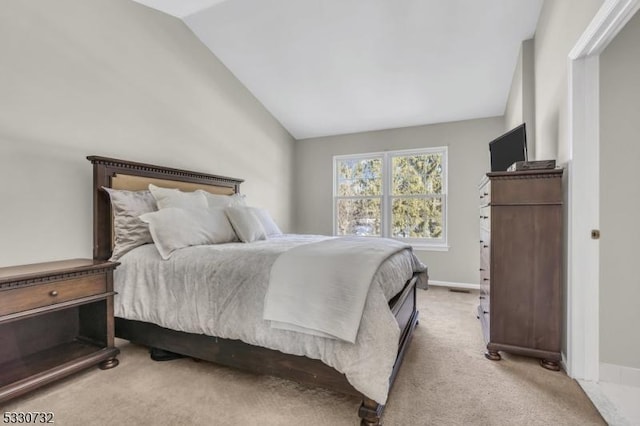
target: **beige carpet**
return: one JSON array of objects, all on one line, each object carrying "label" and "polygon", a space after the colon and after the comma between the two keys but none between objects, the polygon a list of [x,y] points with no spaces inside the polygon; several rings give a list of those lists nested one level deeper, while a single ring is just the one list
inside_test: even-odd
[{"label": "beige carpet", "polygon": [[[93,368],[6,404],[2,411],[50,411],[55,413],[55,423],[59,425],[357,425],[359,400],[318,389],[310,389],[281,379],[247,374],[212,364],[184,359],[161,363],[151,361],[145,348],[119,341],[121,363],[117,368],[105,371]],[[477,294],[452,293],[441,287],[419,292],[420,322],[389,400],[383,420],[385,426],[408,425],[601,425],[605,423],[577,384],[563,373],[547,371],[539,366],[535,359],[506,355],[497,363],[483,358],[483,343],[479,324],[475,316]]]}]

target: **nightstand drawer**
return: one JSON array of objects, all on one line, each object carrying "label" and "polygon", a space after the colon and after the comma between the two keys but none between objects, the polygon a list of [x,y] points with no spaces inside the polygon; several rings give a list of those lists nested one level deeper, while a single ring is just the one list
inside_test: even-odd
[{"label": "nightstand drawer", "polygon": [[104,275],[95,275],[38,285],[28,286],[0,292],[0,316],[51,305],[76,299],[106,292],[106,281]]}]

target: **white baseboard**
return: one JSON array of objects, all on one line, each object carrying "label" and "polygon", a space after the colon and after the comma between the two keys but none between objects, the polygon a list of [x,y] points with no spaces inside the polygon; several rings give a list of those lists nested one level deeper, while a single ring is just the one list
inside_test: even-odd
[{"label": "white baseboard", "polygon": [[600,363],[599,381],[625,385],[629,386],[640,387],[640,368],[636,368],[624,366],[605,363]]},{"label": "white baseboard", "polygon": [[429,285],[455,288],[466,289],[479,290],[480,288],[479,284],[461,283],[456,282],[440,281],[433,280],[429,279],[428,283]]}]

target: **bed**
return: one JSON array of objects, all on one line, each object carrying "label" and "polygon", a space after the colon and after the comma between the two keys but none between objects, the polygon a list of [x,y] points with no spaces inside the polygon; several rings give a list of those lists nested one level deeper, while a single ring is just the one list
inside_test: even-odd
[{"label": "bed", "polygon": [[[145,317],[126,314],[126,308],[116,312],[115,327],[116,336],[135,343],[176,353],[260,374],[268,374],[362,398],[358,413],[362,425],[378,425],[385,407],[352,385],[346,375],[335,368],[317,358],[283,352],[274,346],[270,348],[259,344],[250,344],[236,338],[225,338],[182,327],[168,327],[161,321],[149,320],[154,316]],[[184,191],[204,190],[210,193],[224,195],[239,194],[242,180],[208,174],[95,156],[88,157],[93,165],[94,241],[93,254],[95,259],[105,260],[111,257],[113,245],[113,220],[109,195],[102,187],[135,191],[145,190],[150,183],[165,187],[178,188]],[[399,331],[396,346],[393,342],[393,358],[391,364],[388,389],[390,390],[412,337],[413,331],[418,322],[418,313],[416,309],[416,284],[419,279],[424,280],[426,273],[416,271],[393,286],[384,297]],[[119,275],[133,274],[140,269],[139,263],[153,256],[153,246],[134,250],[128,255],[129,268],[122,258]],[[292,245],[306,243],[298,237],[283,237],[284,244]],[[250,245],[256,250],[276,245],[276,241]],[[229,244],[229,249],[248,250],[249,245]],[[221,251],[216,248],[191,248],[193,252]],[[375,349],[371,349],[369,354],[360,354],[363,360],[368,358],[375,359]],[[370,370],[372,376],[377,374],[375,366],[368,367],[364,361],[363,365]],[[261,298],[264,288],[257,287],[253,292]],[[357,371],[358,375],[366,375],[368,371]],[[135,306],[135,295],[132,301],[130,306]],[[146,291],[152,292],[156,290],[152,287]],[[190,251],[185,249],[180,256]],[[321,352],[332,352],[322,348]],[[151,281],[159,281],[156,276]]]}]

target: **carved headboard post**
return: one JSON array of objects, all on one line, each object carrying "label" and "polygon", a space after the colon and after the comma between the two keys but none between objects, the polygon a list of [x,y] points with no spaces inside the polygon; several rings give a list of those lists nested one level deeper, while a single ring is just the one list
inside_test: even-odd
[{"label": "carved headboard post", "polygon": [[107,260],[111,255],[111,244],[105,244],[102,242],[108,242],[111,238],[112,229],[110,200],[107,192],[101,189],[103,186],[110,187],[110,177],[108,167],[101,163],[94,162],[93,177],[93,258],[99,260]]},{"label": "carved headboard post", "polygon": [[234,193],[239,193],[242,179],[233,178],[191,171],[170,168],[97,156],[88,156],[87,158],[93,165],[93,257],[98,260],[105,260],[110,258],[112,250],[112,216],[109,196],[106,191],[102,190],[102,187],[112,187],[112,179],[117,175],[124,175],[191,183],[226,188]]}]

